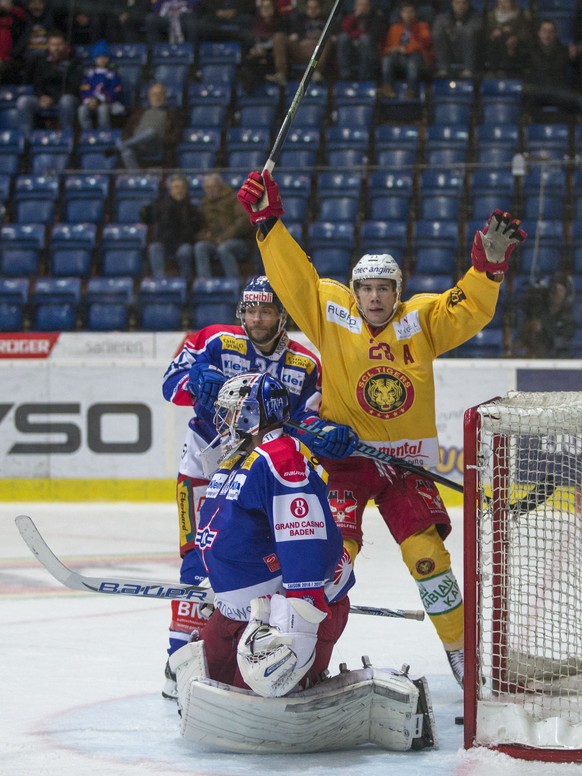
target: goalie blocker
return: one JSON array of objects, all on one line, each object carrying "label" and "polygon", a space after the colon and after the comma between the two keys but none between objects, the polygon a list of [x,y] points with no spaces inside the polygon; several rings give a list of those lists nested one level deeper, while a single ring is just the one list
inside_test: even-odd
[{"label": "goalie blocker", "polygon": [[203,642],[192,642],[171,655],[170,664],[177,677],[178,699],[181,717],[181,733],[184,739],[213,750],[241,753],[302,753],[348,749],[371,743],[388,750],[401,751],[437,748],[437,738],[428,685],[425,678],[411,680],[407,674],[407,665],[400,671],[374,668],[362,657],[364,668],[348,672],[342,665],[339,674],[308,689],[276,698],[263,698],[248,690],[243,690],[209,679]]}]

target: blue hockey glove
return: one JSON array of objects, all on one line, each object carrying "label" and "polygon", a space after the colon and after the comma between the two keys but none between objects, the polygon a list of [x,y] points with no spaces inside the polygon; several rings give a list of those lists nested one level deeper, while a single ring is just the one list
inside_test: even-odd
[{"label": "blue hockey glove", "polygon": [[214,404],[218,396],[220,389],[227,379],[219,370],[206,364],[200,364],[196,363],[190,368],[189,377],[186,387],[195,397],[199,406],[211,413],[214,413]]},{"label": "blue hockey glove", "polygon": [[348,457],[353,452],[359,443],[359,439],[356,433],[348,426],[324,420],[318,420],[310,425],[310,430],[321,432],[325,435],[321,437],[312,436],[308,443],[307,443],[315,454],[320,456],[337,459]]}]

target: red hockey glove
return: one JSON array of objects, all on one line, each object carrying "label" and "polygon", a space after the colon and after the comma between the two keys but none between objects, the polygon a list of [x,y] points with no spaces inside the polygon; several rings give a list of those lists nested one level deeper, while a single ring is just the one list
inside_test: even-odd
[{"label": "red hockey glove", "polygon": [[240,203],[250,215],[251,224],[259,224],[270,218],[279,218],[284,212],[278,186],[269,172],[265,170],[262,176],[259,172],[251,172],[239,190],[237,197]]},{"label": "red hockey glove", "polygon": [[520,227],[521,221],[513,218],[509,213],[495,210],[491,215],[484,229],[475,233],[471,254],[473,266],[479,271],[494,274],[504,274],[508,268],[510,256],[517,246],[526,239],[527,235]]}]

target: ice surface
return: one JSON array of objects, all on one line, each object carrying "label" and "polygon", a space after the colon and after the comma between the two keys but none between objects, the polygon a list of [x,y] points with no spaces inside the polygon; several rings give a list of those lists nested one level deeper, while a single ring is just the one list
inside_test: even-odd
[{"label": "ice surface", "polygon": [[[26,548],[13,522],[16,514],[29,514],[57,556],[83,573],[152,577],[178,581],[177,523],[173,504],[0,504],[1,725],[0,730],[0,776],[117,776],[136,775],[244,776],[249,773],[314,776],[384,776],[388,773],[412,776],[582,776],[582,765],[553,765],[521,762],[485,749],[463,751],[462,727],[454,725],[454,717],[462,714],[462,694],[450,672],[442,647],[429,621],[420,622],[353,614],[336,651],[331,667],[334,674],[340,662],[359,668],[362,655],[368,655],[375,665],[399,667],[408,662],[412,678],[426,674],[432,694],[440,743],[439,751],[391,753],[367,746],[346,752],[299,755],[244,755],[208,753],[181,741],[175,705],[161,698],[170,603],[69,591],[53,580]],[[375,510],[369,509],[365,519],[365,545],[356,567],[358,582],[351,596],[353,604],[420,609],[416,588],[400,558],[399,552]],[[459,581],[462,573],[462,534],[460,510],[452,510],[454,531],[447,543]]]}]

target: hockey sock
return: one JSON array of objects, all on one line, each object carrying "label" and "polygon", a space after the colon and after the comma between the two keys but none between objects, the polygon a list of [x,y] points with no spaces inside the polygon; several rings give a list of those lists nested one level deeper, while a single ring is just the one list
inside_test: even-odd
[{"label": "hockey sock", "polygon": [[464,620],[462,594],[455,576],[451,569],[450,556],[435,526],[432,526],[408,538],[401,545],[402,557],[418,587],[423,605],[432,622],[446,650],[463,648]]},{"label": "hockey sock", "polygon": [[199,603],[188,601],[173,600],[171,603],[172,611],[172,618],[170,626],[170,647],[168,651],[171,654],[186,643],[193,641],[201,640],[203,632],[207,619],[199,614]]}]

